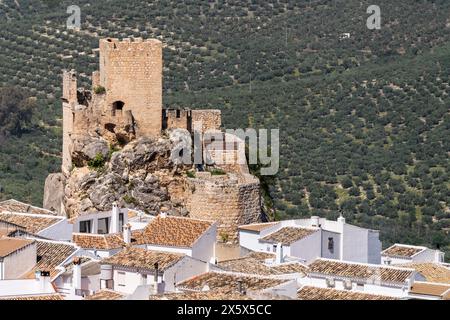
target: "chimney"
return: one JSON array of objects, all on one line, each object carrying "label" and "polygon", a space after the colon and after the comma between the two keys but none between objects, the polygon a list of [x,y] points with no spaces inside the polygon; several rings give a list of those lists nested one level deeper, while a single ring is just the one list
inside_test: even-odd
[{"label": "chimney", "polygon": [[160,212],[160,216],[161,218],[165,218],[167,217],[167,213],[168,209],[165,207],[161,207]]},{"label": "chimney", "polygon": [[120,210],[116,202],[115,201],[112,205],[111,225],[111,233],[118,233],[122,231],[120,230],[119,229],[119,218]]},{"label": "chimney", "polygon": [[131,243],[131,225],[129,224],[127,224],[123,226],[123,239],[126,245],[132,244]]},{"label": "chimney", "polygon": [[311,223],[312,227],[319,227],[319,219],[321,219],[317,216],[312,216],[311,219]]},{"label": "chimney", "polygon": [[342,214],[341,214],[337,220],[338,223],[342,224],[342,225],[346,223],[346,221]]},{"label": "chimney", "polygon": [[77,257],[74,257],[73,262],[73,273],[72,284],[73,294],[76,295],[81,295],[76,293],[81,290],[81,277],[82,279],[81,270],[81,258]]},{"label": "chimney", "polygon": [[340,243],[339,254],[340,258],[339,258],[342,262],[344,259],[344,231],[345,219],[342,214],[342,212],[341,211],[339,218],[337,219],[338,227],[339,225],[340,239]]},{"label": "chimney", "polygon": [[50,283],[50,272],[46,271],[36,271],[35,276],[36,276],[36,280],[39,281],[40,285],[40,289],[41,293],[46,293],[49,285]]},{"label": "chimney", "polygon": [[246,291],[242,280],[240,279],[236,282],[238,282],[238,290],[239,294],[244,295],[246,294]]},{"label": "chimney", "polygon": [[107,265],[103,264],[101,265],[100,282],[100,288],[103,289],[112,289],[113,287],[113,269],[112,265]]},{"label": "chimney", "polygon": [[276,256],[275,263],[277,264],[281,264],[283,261],[283,248],[282,243],[278,243],[278,244],[276,248]]}]

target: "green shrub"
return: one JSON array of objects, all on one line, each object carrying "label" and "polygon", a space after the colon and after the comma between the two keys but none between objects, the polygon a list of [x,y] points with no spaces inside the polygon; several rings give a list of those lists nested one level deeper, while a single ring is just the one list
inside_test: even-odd
[{"label": "green shrub", "polygon": [[133,197],[129,195],[125,195],[123,198],[123,199],[126,203],[131,204],[138,205],[138,200]]},{"label": "green shrub", "polygon": [[214,169],[210,171],[211,173],[211,175],[224,175],[227,173],[224,170],[215,168],[216,169]]},{"label": "green shrub", "polygon": [[196,176],[195,177],[195,172],[193,171],[187,171],[186,176],[187,174],[187,177],[191,178],[195,178]]},{"label": "green shrub", "polygon": [[105,164],[105,160],[102,154],[100,153],[99,153],[95,156],[96,157],[88,162],[88,166],[91,168],[98,169],[103,168],[104,164]]},{"label": "green shrub", "polygon": [[98,86],[94,88],[95,95],[96,94],[104,94],[106,93],[106,89],[102,86]]}]

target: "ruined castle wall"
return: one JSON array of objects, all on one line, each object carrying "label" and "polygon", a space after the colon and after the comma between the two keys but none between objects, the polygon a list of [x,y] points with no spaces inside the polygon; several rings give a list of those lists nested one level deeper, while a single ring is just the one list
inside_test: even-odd
[{"label": "ruined castle wall", "polygon": [[227,235],[229,241],[238,242],[238,226],[259,221],[261,211],[260,206],[259,181],[250,175],[245,176],[244,179],[230,178],[231,175],[223,176],[212,176],[206,172],[202,173],[196,172],[197,178],[189,179],[190,193],[187,197],[187,208],[190,214],[190,217],[194,218],[217,221],[218,225],[218,240],[222,240],[222,235]]},{"label": "ruined castle wall", "polygon": [[185,129],[189,131],[191,130],[191,112],[193,111],[187,110],[164,109],[163,114],[163,125],[162,129]]},{"label": "ruined castle wall", "polygon": [[151,39],[144,41],[136,39],[133,42],[126,39],[119,41],[116,39],[102,39],[100,42],[100,85],[106,88],[106,106],[110,108],[113,116],[113,102],[120,101],[124,103],[122,113],[125,114],[127,110],[130,110],[136,122],[137,128],[136,132],[137,136],[155,135],[159,135],[162,127],[162,44],[159,40]]},{"label": "ruined castle wall", "polygon": [[[204,110],[192,110],[192,123],[193,129],[199,131],[204,132],[208,130],[220,130],[221,124],[221,111],[213,109],[206,109]],[[196,126],[196,123],[199,123],[200,121],[202,125],[201,128]]]},{"label": "ruined castle wall", "polygon": [[77,102],[77,79],[76,75],[74,71],[64,71],[63,76],[63,96],[62,94],[63,102],[63,151],[62,168],[62,172],[67,176],[69,173],[72,166],[70,151],[71,140],[70,136],[73,131],[74,123],[74,119],[73,110]]}]

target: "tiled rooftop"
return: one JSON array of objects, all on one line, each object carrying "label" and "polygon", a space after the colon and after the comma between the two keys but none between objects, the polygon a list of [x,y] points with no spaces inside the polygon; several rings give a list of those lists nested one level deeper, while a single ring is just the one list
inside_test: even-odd
[{"label": "tiled rooftop", "polygon": [[5,257],[33,243],[35,241],[33,240],[29,240],[14,238],[3,237],[1,238],[0,239],[0,257]]},{"label": "tiled rooftop", "polygon": [[107,289],[102,289],[94,294],[87,297],[86,298],[85,300],[119,300],[126,296],[125,295],[116,291],[111,290]]},{"label": "tiled rooftop", "polygon": [[151,295],[148,300],[251,300],[250,296],[240,294],[236,292],[237,293],[224,293],[220,291],[213,291],[209,292],[195,292],[173,293],[168,293],[160,295]]},{"label": "tiled rooftop", "polygon": [[377,295],[360,292],[349,291],[339,290],[328,288],[321,288],[309,286],[304,286],[298,291],[297,295],[298,299],[303,300],[396,300],[396,298],[387,296]]},{"label": "tiled rooftop", "polygon": [[123,240],[122,234],[96,234],[78,233],[74,233],[72,237],[72,241],[80,247],[85,249],[108,250],[116,249],[125,247],[126,244]]},{"label": "tiled rooftop", "polygon": [[289,245],[314,233],[318,231],[317,229],[311,229],[291,227],[284,227],[277,231],[268,235],[260,240],[262,241],[272,243],[281,243],[284,245]]},{"label": "tiled rooftop", "polygon": [[223,270],[232,272],[253,274],[265,276],[270,275],[277,275],[284,274],[299,273],[306,276],[307,266],[301,264],[296,262],[279,264],[279,265],[270,266],[265,264],[264,260],[269,258],[273,258],[276,256],[268,254],[264,257],[261,253],[257,253],[255,252],[241,258],[219,262],[217,267]]},{"label": "tiled rooftop", "polygon": [[54,218],[43,216],[42,217],[30,214],[16,213],[0,212],[0,222],[3,221],[7,222],[20,227],[24,228],[27,232],[35,234],[47,228],[56,223],[61,221],[61,218]]},{"label": "tiled rooftop", "polygon": [[35,266],[30,272],[26,274],[25,278],[34,278],[36,271],[46,271],[50,272],[50,276],[52,279],[60,272],[55,268],[59,266],[67,259],[77,250],[74,246],[70,244],[53,242],[47,241],[36,241],[37,251],[37,263]]},{"label": "tiled rooftop", "polygon": [[133,232],[133,239],[136,244],[147,244],[177,247],[184,247],[191,248],[197,240],[203,234],[212,226],[212,223],[207,221],[193,219],[180,217],[167,217],[163,218],[159,216],[149,223],[143,231]]},{"label": "tiled rooftop", "polygon": [[11,236],[13,234],[17,231],[17,229],[13,227],[0,227],[0,238],[5,236],[6,237]]},{"label": "tiled rooftop", "polygon": [[108,264],[125,267],[144,269],[154,271],[155,267],[155,263],[158,263],[159,270],[164,272],[167,269],[172,266],[185,257],[185,255],[170,253],[155,251],[148,250],[139,248],[127,248],[116,254],[112,256],[101,261],[101,264]]},{"label": "tiled rooftop", "polygon": [[448,284],[442,284],[426,282],[415,282],[412,286],[410,292],[414,294],[433,296],[441,297],[442,298],[446,299],[450,299],[450,285]]},{"label": "tiled rooftop", "polygon": [[392,246],[383,251],[382,250],[382,255],[386,256],[403,257],[409,258],[420,252],[424,250],[423,248],[419,247],[396,244]]},{"label": "tiled rooftop", "polygon": [[57,215],[56,213],[45,209],[32,206],[28,204],[23,203],[19,201],[11,199],[12,200],[5,200],[7,201],[0,202],[0,212],[5,211],[20,213],[30,213],[34,214],[53,215]]},{"label": "tiled rooftop", "polygon": [[244,225],[239,226],[239,229],[242,230],[250,231],[259,232],[270,227],[275,225],[279,223],[280,222],[270,222],[266,223],[259,223]]},{"label": "tiled rooftop", "polygon": [[426,278],[426,281],[431,282],[445,283],[450,284],[450,269],[447,268],[439,264],[435,263],[409,263],[401,265],[401,267],[409,268],[414,269]]},{"label": "tiled rooftop", "polygon": [[184,290],[203,291],[206,285],[210,291],[219,291],[225,294],[239,293],[239,281],[241,281],[243,288],[247,291],[255,291],[267,289],[281,284],[287,281],[281,279],[267,278],[243,276],[225,273],[209,272],[187,280],[182,282],[177,285],[178,289]]},{"label": "tiled rooftop", "polygon": [[16,296],[12,297],[0,298],[0,300],[45,300],[63,300],[63,297],[59,294],[49,294],[47,295],[40,295],[20,296]]},{"label": "tiled rooftop", "polygon": [[400,268],[396,267],[389,267],[378,265],[361,264],[324,259],[317,259],[308,265],[310,274],[315,273],[325,275],[347,278],[355,278],[363,280],[367,280],[371,279],[375,281],[398,283],[403,283],[413,275],[414,271],[413,269]]}]

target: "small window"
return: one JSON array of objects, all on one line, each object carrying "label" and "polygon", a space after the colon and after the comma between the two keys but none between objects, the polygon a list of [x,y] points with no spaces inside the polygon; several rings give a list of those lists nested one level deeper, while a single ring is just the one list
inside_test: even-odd
[{"label": "small window", "polygon": [[332,278],[327,278],[326,281],[327,287],[331,288],[335,287],[335,280]]},{"label": "small window", "polygon": [[109,218],[101,218],[103,219],[98,219],[98,234],[107,234],[109,230]]},{"label": "small window", "polygon": [[112,116],[115,116],[118,111],[120,115],[121,114],[124,107],[124,102],[120,101],[117,101],[113,103],[112,110]]},{"label": "small window", "polygon": [[364,291],[364,284],[359,284],[359,282],[356,286],[356,290],[359,291]]},{"label": "small window", "polygon": [[85,220],[87,221],[80,221],[79,226],[79,232],[82,233],[91,233],[91,221],[89,220]]},{"label": "small window", "polygon": [[118,273],[117,271],[117,285],[123,287],[125,287],[125,280],[126,276],[125,272],[123,272],[119,271]]},{"label": "small window", "polygon": [[119,213],[119,230],[122,230],[123,229],[124,221],[124,215],[123,213]]},{"label": "small window", "polygon": [[267,252],[270,252],[271,250],[270,246],[267,246],[266,250],[267,248]]},{"label": "small window", "polygon": [[331,237],[329,237],[328,240],[328,250],[331,252],[335,251],[334,250],[334,239]]},{"label": "small window", "polygon": [[273,252],[276,252],[277,248],[277,245],[273,245]]},{"label": "small window", "polygon": [[176,110],[176,118],[181,118],[181,111],[180,110]]}]

